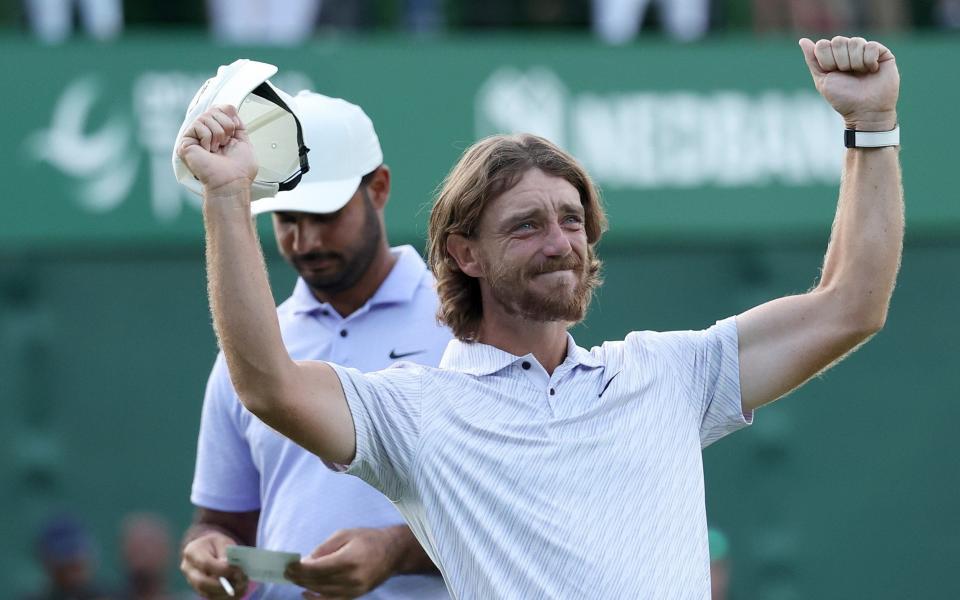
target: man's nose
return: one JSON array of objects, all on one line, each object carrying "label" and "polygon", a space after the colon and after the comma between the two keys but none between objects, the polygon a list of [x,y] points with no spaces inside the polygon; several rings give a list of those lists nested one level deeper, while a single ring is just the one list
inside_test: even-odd
[{"label": "man's nose", "polygon": [[298,220],[294,232],[293,249],[296,254],[303,254],[311,251],[320,250],[323,246],[323,226],[319,224],[310,222],[305,220]]},{"label": "man's nose", "polygon": [[565,256],[571,252],[572,248],[567,232],[557,223],[553,223],[547,227],[545,234],[545,241],[543,251],[546,256]]}]

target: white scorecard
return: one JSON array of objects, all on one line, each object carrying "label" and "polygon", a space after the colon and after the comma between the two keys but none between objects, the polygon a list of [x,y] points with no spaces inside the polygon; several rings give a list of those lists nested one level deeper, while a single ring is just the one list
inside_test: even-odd
[{"label": "white scorecard", "polygon": [[270,583],[291,583],[282,576],[286,568],[289,564],[299,561],[301,557],[297,553],[274,551],[245,546],[227,546],[227,553],[228,563],[233,566],[237,566],[252,580]]}]

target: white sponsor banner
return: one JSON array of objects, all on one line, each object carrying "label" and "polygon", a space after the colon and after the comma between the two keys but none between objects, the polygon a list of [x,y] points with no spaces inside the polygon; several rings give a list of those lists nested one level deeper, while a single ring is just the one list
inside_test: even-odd
[{"label": "white sponsor banner", "polygon": [[763,186],[776,183],[794,186],[838,183],[843,155],[841,118],[816,92],[771,90],[757,92],[729,91],[698,92],[681,90],[664,92],[628,91],[604,94],[589,92],[573,94],[552,70],[540,66],[525,71],[506,66],[494,72],[478,90],[475,105],[475,126],[478,137],[498,133],[529,132],[544,136],[571,151],[603,187],[610,189],[688,188],[706,186],[735,187]]}]

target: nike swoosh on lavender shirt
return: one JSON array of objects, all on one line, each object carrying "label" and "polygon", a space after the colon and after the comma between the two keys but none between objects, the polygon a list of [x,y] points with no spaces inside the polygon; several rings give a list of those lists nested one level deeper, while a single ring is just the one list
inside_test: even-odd
[{"label": "nike swoosh on lavender shirt", "polygon": [[397,353],[395,349],[389,353],[389,357],[394,360],[426,352],[426,350],[417,350],[410,352],[401,353]]}]

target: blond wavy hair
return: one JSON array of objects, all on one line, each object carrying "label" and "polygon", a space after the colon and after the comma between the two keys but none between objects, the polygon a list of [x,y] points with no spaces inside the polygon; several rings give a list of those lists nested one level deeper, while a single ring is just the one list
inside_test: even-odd
[{"label": "blond wavy hair", "polygon": [[483,308],[478,280],[460,271],[455,260],[447,251],[447,240],[452,233],[472,238],[475,234],[484,210],[489,203],[518,184],[525,173],[532,169],[539,169],[545,173],[566,180],[577,190],[585,211],[584,225],[588,243],[588,295],[600,282],[601,261],[596,257],[594,248],[607,227],[607,219],[601,203],[599,192],[584,168],[570,155],[546,139],[532,134],[496,135],[481,140],[469,147],[442,183],[430,214],[427,245],[428,262],[436,279],[439,298],[438,320],[451,328],[457,338],[466,341],[475,340],[483,314]]}]

